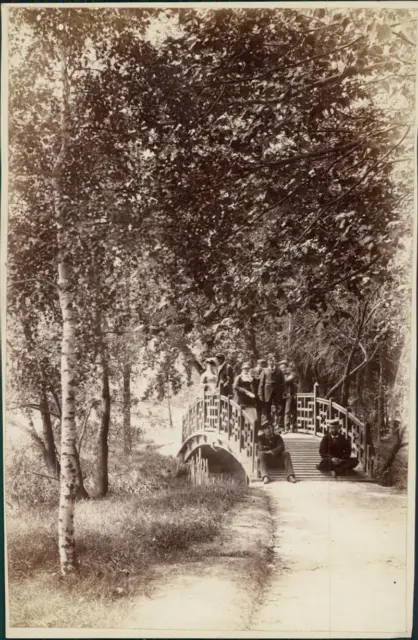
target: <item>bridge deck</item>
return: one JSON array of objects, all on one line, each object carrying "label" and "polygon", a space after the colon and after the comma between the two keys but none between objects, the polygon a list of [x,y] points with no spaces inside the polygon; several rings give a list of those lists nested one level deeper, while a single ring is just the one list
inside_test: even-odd
[{"label": "bridge deck", "polygon": [[[300,433],[290,433],[288,434],[282,434],[286,446],[286,450],[291,454],[293,465],[297,479],[302,480],[329,481],[330,477],[328,474],[324,474],[317,470],[316,465],[320,462],[319,449],[320,439],[312,435]],[[361,468],[340,479],[346,481],[365,481],[370,479]],[[269,476],[272,481],[282,481],[287,479],[284,470],[280,469],[274,469],[269,472]]]}]

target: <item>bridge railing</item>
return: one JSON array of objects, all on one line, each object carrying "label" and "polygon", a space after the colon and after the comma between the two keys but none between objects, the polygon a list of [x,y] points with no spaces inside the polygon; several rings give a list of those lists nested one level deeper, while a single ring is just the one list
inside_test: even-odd
[{"label": "bridge railing", "polygon": [[370,431],[367,425],[363,424],[354,414],[331,399],[325,399],[317,396],[317,384],[315,384],[313,393],[301,393],[297,395],[297,420],[298,430],[321,437],[328,431],[326,421],[330,419],[338,419],[340,423],[340,429],[351,441],[352,454],[359,459],[366,473],[373,476],[375,459],[373,445]]},{"label": "bridge railing", "polygon": [[[244,409],[231,399],[217,394],[204,394],[192,403],[183,418],[182,443],[196,432],[210,431],[225,435],[231,441],[235,444],[234,448],[251,463],[252,472],[256,471],[257,446],[255,440],[256,425],[247,415]],[[374,450],[369,429],[354,414],[331,399],[320,398],[317,394],[317,385],[315,385],[313,393],[297,393],[297,421],[298,431],[321,437],[327,432],[326,420],[339,418],[341,431],[351,440],[352,454],[358,458],[366,473],[373,476],[374,470]]]},{"label": "bridge railing", "polygon": [[196,432],[211,431],[227,436],[228,441],[235,443],[234,449],[242,456],[247,458],[253,473],[256,468],[256,461],[255,426],[253,421],[246,415],[241,406],[229,398],[218,394],[209,394],[205,393],[191,404],[183,418],[182,437],[182,443]]}]

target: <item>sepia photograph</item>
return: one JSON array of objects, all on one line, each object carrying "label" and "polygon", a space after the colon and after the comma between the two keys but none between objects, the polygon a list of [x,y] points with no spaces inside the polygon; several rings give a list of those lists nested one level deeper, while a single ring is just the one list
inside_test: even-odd
[{"label": "sepia photograph", "polygon": [[6,638],[407,638],[412,637],[415,533],[416,361],[416,102],[418,6],[416,2],[221,2],[43,3],[2,5],[2,136],[1,293]]}]

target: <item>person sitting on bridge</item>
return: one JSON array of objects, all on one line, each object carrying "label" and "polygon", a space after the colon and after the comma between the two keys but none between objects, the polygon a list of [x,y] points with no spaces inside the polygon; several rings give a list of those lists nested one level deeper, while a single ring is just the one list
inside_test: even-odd
[{"label": "person sitting on bridge", "polygon": [[215,357],[218,367],[217,382],[217,386],[220,394],[227,397],[231,397],[233,394],[233,390],[234,374],[232,366],[226,361],[224,354],[218,353]]},{"label": "person sitting on bridge", "polygon": [[216,360],[213,358],[206,358],[206,368],[205,372],[201,375],[201,385],[205,393],[212,394],[216,392],[217,382]]},{"label": "person sitting on bridge", "polygon": [[235,399],[238,404],[243,407],[245,412],[253,423],[255,424],[257,420],[257,412],[256,381],[253,377],[250,371],[250,363],[246,362],[242,366],[241,372],[235,379],[233,386],[235,394]]},{"label": "person sitting on bridge", "polygon": [[278,434],[274,433],[269,419],[263,418],[261,426],[262,427],[258,434],[258,456],[261,474],[264,484],[268,484],[269,480],[268,472],[268,468],[272,466],[284,466],[288,482],[295,483],[296,481],[290,453],[285,450],[285,445],[282,437]]},{"label": "person sitting on bridge", "polygon": [[272,408],[274,405],[275,415],[276,429],[281,430],[284,426],[284,411],[283,400],[285,381],[283,373],[279,367],[277,367],[274,355],[270,354],[267,358],[267,367],[261,372],[259,386],[259,399],[262,404],[262,410],[265,417],[271,422],[272,420]]},{"label": "person sitting on bridge", "polygon": [[325,434],[321,441],[319,451],[321,457],[321,461],[317,467],[318,470],[328,472],[334,477],[344,475],[349,471],[354,469],[359,463],[358,459],[351,456],[351,444],[349,439],[344,434],[340,432],[340,422],[338,418],[326,421],[329,428],[329,432]]}]

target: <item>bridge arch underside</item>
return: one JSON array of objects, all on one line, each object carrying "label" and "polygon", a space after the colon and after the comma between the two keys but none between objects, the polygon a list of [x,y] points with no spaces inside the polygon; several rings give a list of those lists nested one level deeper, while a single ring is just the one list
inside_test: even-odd
[{"label": "bridge arch underside", "polygon": [[183,445],[179,453],[179,457],[185,462],[189,461],[200,453],[201,457],[207,460],[209,473],[215,475],[221,475],[233,478],[238,481],[245,483],[250,479],[252,470],[251,465],[251,460],[246,458],[246,452],[239,453],[234,450],[230,443],[219,438],[212,438],[206,433],[200,434],[195,434],[188,439]]}]

